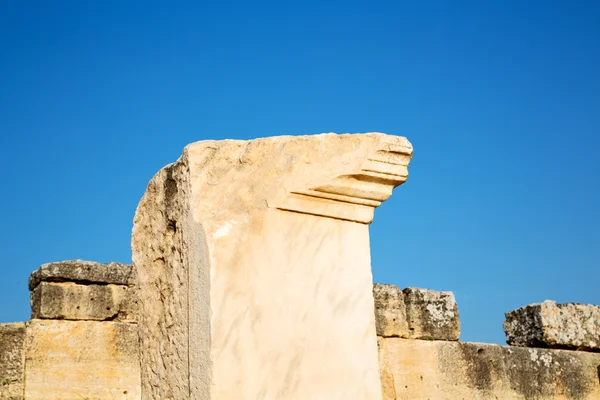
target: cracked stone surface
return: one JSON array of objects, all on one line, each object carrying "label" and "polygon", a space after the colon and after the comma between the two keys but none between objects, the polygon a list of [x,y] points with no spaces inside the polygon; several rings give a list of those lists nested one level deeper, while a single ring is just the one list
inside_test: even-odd
[{"label": "cracked stone surface", "polygon": [[442,340],[455,341],[459,339],[460,335],[460,324],[457,304],[453,293],[417,288],[406,288],[403,291],[410,338],[417,339]]},{"label": "cracked stone surface", "polygon": [[135,284],[136,278],[135,269],[129,264],[125,264],[113,262],[103,264],[91,261],[77,260],[67,260],[69,261],[54,262],[45,264],[31,274],[29,278],[29,290],[33,290],[41,281],[52,282],[71,282],[129,285]]},{"label": "cracked stone surface", "polygon": [[563,348],[577,350],[600,351],[600,306],[587,304],[567,303],[558,305],[555,301],[547,300],[541,303],[533,304],[505,313],[506,320],[503,324],[508,344],[513,346]]},{"label": "cracked stone surface", "polygon": [[407,319],[403,292],[399,287],[389,284],[373,284],[373,291],[375,306],[376,323],[377,335],[383,337],[401,337],[406,338],[410,337]]}]

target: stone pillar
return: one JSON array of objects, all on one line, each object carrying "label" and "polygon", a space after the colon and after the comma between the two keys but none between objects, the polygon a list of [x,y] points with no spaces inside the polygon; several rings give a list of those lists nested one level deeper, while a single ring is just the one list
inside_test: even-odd
[{"label": "stone pillar", "polygon": [[146,399],[381,399],[370,263],[368,224],[372,221],[374,209],[390,196],[393,188],[405,182],[413,146],[403,137],[370,133],[351,135],[282,136],[246,141],[230,140],[197,142],[186,147],[180,160],[162,169],[151,181],[136,211],[132,240],[133,261],[138,271],[139,320],[142,370],[142,396]]}]

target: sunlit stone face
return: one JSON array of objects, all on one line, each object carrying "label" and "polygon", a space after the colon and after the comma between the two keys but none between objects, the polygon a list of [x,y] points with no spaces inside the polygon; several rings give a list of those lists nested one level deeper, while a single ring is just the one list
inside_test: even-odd
[{"label": "sunlit stone face", "polygon": [[351,399],[381,399],[374,317],[368,229],[375,208],[391,195],[392,189],[405,181],[412,148],[405,138],[374,133],[351,135],[282,136],[248,141],[207,141],[190,144],[177,162],[164,168],[152,180],[137,210],[132,238],[133,258],[139,274],[140,320],[143,394],[148,398],[240,399],[245,398]]}]

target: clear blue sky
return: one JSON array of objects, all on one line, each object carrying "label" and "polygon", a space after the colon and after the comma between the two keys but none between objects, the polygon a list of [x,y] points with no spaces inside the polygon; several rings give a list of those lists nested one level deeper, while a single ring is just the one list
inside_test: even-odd
[{"label": "clear blue sky", "polygon": [[159,168],[177,159],[186,144],[203,139],[250,138],[282,134],[379,131],[407,136],[415,148],[409,179],[377,212],[371,228],[374,281],[455,292],[462,320],[462,340],[504,343],[503,312],[544,299],[600,304],[600,3],[596,1],[342,2],[163,2],[83,1],[43,2],[3,1],[0,8],[0,149],[4,171],[0,200],[2,269],[0,285],[0,321],[26,320],[29,316],[27,276],[42,263],[67,259],[130,262],[130,234],[134,210],[150,178]]}]

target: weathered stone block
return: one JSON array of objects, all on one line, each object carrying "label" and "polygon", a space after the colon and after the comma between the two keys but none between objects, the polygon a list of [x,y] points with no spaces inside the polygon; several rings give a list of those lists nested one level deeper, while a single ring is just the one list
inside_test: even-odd
[{"label": "weathered stone block", "polygon": [[383,337],[401,337],[408,338],[410,335],[408,326],[403,292],[400,288],[394,285],[386,284],[374,284],[373,288],[373,292],[375,304],[375,316],[377,335]]},{"label": "weathered stone block", "polygon": [[5,323],[0,325],[0,399],[13,400],[20,400],[24,398],[24,353],[23,349],[25,336],[25,323]]},{"label": "weathered stone block", "polygon": [[136,324],[112,322],[79,321],[31,320],[27,324],[27,335],[25,349],[26,366],[25,377],[26,384],[25,393],[27,400],[101,399],[141,399],[138,337]]},{"label": "weathered stone block", "polygon": [[508,344],[515,346],[560,348],[582,350],[600,351],[600,306],[585,304],[566,303],[562,304],[547,300],[541,303],[530,305],[505,313],[506,319],[503,325],[506,335]]},{"label": "weathered stone block", "polygon": [[179,161],[164,168],[152,179],[136,211],[132,237],[132,257],[137,270],[143,395],[149,399],[341,399],[368,400],[381,398],[377,351],[368,224],[372,221],[375,208],[392,195],[392,189],[405,181],[413,148],[406,138],[375,133],[352,135],[279,136],[248,141],[230,140],[197,142],[186,147]]},{"label": "weathered stone block", "polygon": [[69,282],[56,283],[52,282],[41,282],[31,293],[32,318],[37,319],[96,320],[100,321],[109,320],[132,322],[136,320],[136,306],[132,291],[128,286],[108,284],[104,285],[90,284],[86,285]]},{"label": "weathered stone block", "polygon": [[418,288],[406,288],[403,291],[410,338],[419,339],[446,340],[455,341],[459,339],[460,335],[460,324],[457,304],[453,292],[442,292]]},{"label": "weathered stone block", "polygon": [[424,400],[428,399],[443,400],[475,399],[490,400],[494,399],[511,400],[600,400],[599,368],[600,364],[600,354],[596,353],[549,349],[536,349],[488,344],[439,341],[410,340],[398,338],[380,338],[379,343],[379,355],[384,400]]},{"label": "weathered stone block", "polygon": [[113,262],[102,264],[95,262],[79,260],[70,260],[45,264],[31,274],[29,280],[29,290],[33,290],[41,281],[60,282],[95,283],[126,285],[131,285],[135,284],[136,278],[135,270],[132,265]]}]

